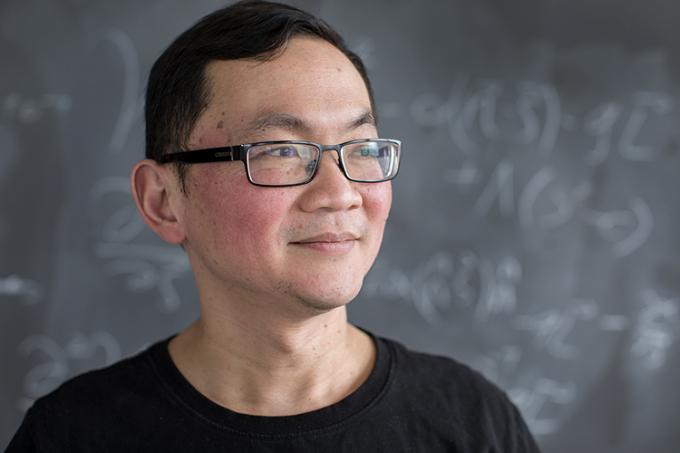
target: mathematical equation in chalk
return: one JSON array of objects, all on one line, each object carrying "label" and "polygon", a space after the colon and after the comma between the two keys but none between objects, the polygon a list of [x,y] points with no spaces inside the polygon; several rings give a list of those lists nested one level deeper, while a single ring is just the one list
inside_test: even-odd
[{"label": "mathematical equation in chalk", "polygon": [[68,95],[51,93],[37,96],[27,96],[17,93],[11,93],[0,99],[0,117],[14,119],[27,124],[35,123],[43,119],[48,113],[65,114],[71,111],[73,101],[72,97]]},{"label": "mathematical equation in chalk", "polygon": [[32,335],[24,339],[18,346],[19,355],[34,363],[25,376],[23,384],[23,394],[17,402],[18,409],[25,411],[31,406],[36,399],[52,391],[69,377],[81,370],[109,365],[121,359],[121,352],[118,340],[108,332],[97,331],[89,334],[78,332],[72,333],[66,342],[62,343],[47,335]]},{"label": "mathematical equation in chalk", "polygon": [[523,150],[534,150],[541,156],[548,156],[555,151],[563,138],[581,137],[587,139],[582,148],[569,150],[581,156],[583,164],[592,165],[602,164],[616,151],[626,160],[637,162],[649,161],[662,157],[667,145],[672,143],[674,136],[672,116],[675,104],[673,97],[665,92],[639,91],[632,94],[622,93],[621,99],[603,101],[582,114],[564,112],[562,99],[556,88],[549,83],[529,81],[511,82],[500,79],[471,80],[463,77],[455,82],[447,98],[431,93],[426,93],[415,98],[410,104],[410,117],[417,125],[429,127],[446,127],[456,152],[475,160],[485,153],[502,153],[504,148],[500,150],[485,145],[497,143],[515,143]]},{"label": "mathematical equation in chalk", "polygon": [[[133,204],[127,177],[107,177],[98,181],[91,192],[91,201],[98,206],[114,206],[111,212],[107,212],[106,217],[97,234],[99,240],[95,247],[95,254],[107,263],[108,272],[112,276],[124,275],[126,288],[134,292],[157,290],[160,295],[160,308],[167,312],[175,311],[180,307],[181,301],[175,283],[176,279],[189,272],[189,263],[184,251],[177,247],[160,245],[151,245],[140,243],[138,239],[146,227]],[[108,204],[113,199],[117,200],[118,204]]]},{"label": "mathematical equation in chalk", "polygon": [[33,304],[39,301],[42,297],[44,292],[40,284],[33,280],[21,277],[17,275],[11,275],[4,278],[0,277],[0,297],[5,296],[11,296],[18,297],[25,301],[28,304]]}]

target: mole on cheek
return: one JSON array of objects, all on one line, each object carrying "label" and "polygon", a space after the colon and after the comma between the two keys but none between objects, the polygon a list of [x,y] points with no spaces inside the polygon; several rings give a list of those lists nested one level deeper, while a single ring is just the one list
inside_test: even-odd
[{"label": "mole on cheek", "polygon": [[224,121],[222,120],[217,123],[217,129],[223,129],[224,127]]}]

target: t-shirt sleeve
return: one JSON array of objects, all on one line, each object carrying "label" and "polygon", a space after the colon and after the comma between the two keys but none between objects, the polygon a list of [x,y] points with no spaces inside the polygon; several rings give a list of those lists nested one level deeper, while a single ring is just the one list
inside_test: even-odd
[{"label": "t-shirt sleeve", "polygon": [[31,410],[29,410],[18,430],[10,442],[8,447],[5,453],[35,453],[39,452],[33,430],[33,415]]},{"label": "t-shirt sleeve", "polygon": [[513,421],[511,425],[513,429],[509,432],[508,452],[527,453],[540,453],[540,450],[523,417],[515,405],[509,402],[512,412],[511,417]]}]

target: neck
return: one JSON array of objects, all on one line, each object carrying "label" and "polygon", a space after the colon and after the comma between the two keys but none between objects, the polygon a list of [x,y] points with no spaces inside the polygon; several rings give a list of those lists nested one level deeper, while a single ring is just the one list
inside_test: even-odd
[{"label": "neck", "polygon": [[293,415],[318,409],[334,403],[348,395],[363,383],[372,370],[375,352],[371,339],[365,334],[347,323],[345,306],[301,318],[264,316],[243,309],[248,304],[240,304],[240,310],[226,310],[227,304],[220,305],[221,309],[207,313],[204,303],[201,318],[170,342],[170,354],[182,373],[197,390],[213,401],[234,411],[254,415]]}]

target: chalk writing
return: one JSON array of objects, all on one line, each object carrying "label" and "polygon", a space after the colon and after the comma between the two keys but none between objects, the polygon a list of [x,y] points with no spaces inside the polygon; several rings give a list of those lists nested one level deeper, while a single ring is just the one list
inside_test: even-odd
[{"label": "chalk writing", "polygon": [[135,242],[141,233],[145,230],[145,226],[131,201],[129,181],[122,177],[105,177],[96,183],[91,192],[91,199],[100,204],[107,198],[125,196],[125,202],[112,211],[103,223],[100,231],[101,241],[95,247],[95,254],[108,262],[107,268],[112,276],[127,275],[125,285],[128,290],[136,292],[157,289],[161,296],[161,309],[169,312],[177,310],[182,304],[174,281],[190,270],[188,260],[184,252],[180,249],[169,246],[147,245]]},{"label": "chalk writing", "polygon": [[511,381],[515,374],[522,356],[522,351],[520,347],[513,345],[501,346],[500,350],[496,351],[480,356],[473,361],[474,368],[480,372],[488,379],[501,386],[505,385]]},{"label": "chalk writing", "polygon": [[40,285],[33,280],[22,278],[16,275],[11,275],[4,278],[0,278],[0,296],[22,296],[27,303],[35,303],[42,297],[43,291]]},{"label": "chalk writing", "polygon": [[109,141],[109,150],[113,153],[120,153],[124,148],[126,142],[135,123],[141,116],[143,112],[144,100],[140,92],[140,64],[137,50],[131,38],[123,31],[115,29],[105,33],[102,39],[105,43],[110,43],[118,52],[121,58],[123,73],[123,88],[120,109],[116,123]]},{"label": "chalk writing", "polygon": [[619,145],[620,152],[623,157],[633,161],[649,161],[654,159],[656,153],[653,147],[636,143],[636,139],[651,113],[656,115],[663,116],[669,115],[673,109],[673,103],[669,96],[663,93],[639,92],[633,95],[634,107],[622,132]]},{"label": "chalk writing", "polygon": [[521,411],[532,433],[537,436],[544,436],[556,432],[559,428],[559,420],[553,417],[544,414],[550,407],[555,405],[562,406],[567,406],[575,400],[577,392],[575,383],[569,381],[565,382],[561,382],[543,377],[537,379],[532,385],[525,388],[513,388],[508,391],[508,395]]},{"label": "chalk writing", "polygon": [[490,261],[482,261],[480,265],[482,291],[475,312],[476,317],[481,320],[487,320],[491,315],[504,314],[512,314],[515,310],[517,306],[517,302],[516,287],[522,276],[522,267],[519,261],[515,257],[509,256],[500,259],[494,270]]},{"label": "chalk writing", "polygon": [[35,97],[28,97],[18,93],[10,93],[3,98],[0,102],[0,112],[5,116],[9,118],[14,118],[24,123],[34,123],[39,121],[49,112],[53,112],[61,114],[70,112],[72,106],[72,98],[65,94],[49,93]]},{"label": "chalk writing", "polygon": [[147,291],[155,288],[161,293],[161,309],[169,312],[177,310],[182,303],[175,285],[175,280],[190,270],[188,259],[182,249],[165,246],[160,246],[129,244],[102,243],[97,245],[95,251],[98,256],[109,261],[109,268],[112,275],[128,275],[126,282],[126,288],[132,291]]},{"label": "chalk writing", "polygon": [[487,378],[503,388],[507,388],[509,397],[517,406],[535,436],[544,436],[556,432],[560,425],[560,408],[568,405],[576,399],[576,385],[572,382],[563,383],[545,377],[521,378],[520,383],[514,382],[520,374],[520,364],[523,353],[520,347],[513,345],[506,345],[497,350],[481,356],[474,361],[474,366]]},{"label": "chalk writing", "polygon": [[595,301],[572,301],[568,308],[562,309],[555,308],[546,310],[533,315],[519,315],[514,318],[513,323],[516,328],[531,332],[534,338],[534,344],[537,348],[545,350],[555,358],[568,360],[575,359],[580,353],[576,347],[568,342],[568,338],[579,322],[587,322],[592,323],[603,331],[614,332],[620,331],[629,327],[630,323],[623,315],[600,314],[600,309]]},{"label": "chalk writing", "polygon": [[474,252],[466,251],[455,256],[445,253],[437,253],[413,271],[408,273],[395,269],[386,270],[386,276],[376,280],[369,276],[363,291],[365,295],[400,299],[412,305],[425,320],[432,323],[442,322],[441,314],[455,310],[473,309],[475,317],[481,321],[487,321],[491,316],[512,314],[517,308],[516,288],[522,276],[521,263],[513,256],[501,257],[496,264],[490,260],[480,259]]},{"label": "chalk writing", "polygon": [[[562,121],[562,115],[560,99],[554,87],[548,84],[530,81],[523,81],[513,84],[497,79],[480,79],[478,84],[469,81],[468,77],[460,77],[454,84],[449,97],[443,101],[431,93],[426,93],[415,98],[412,102],[410,111],[413,119],[417,124],[432,126],[447,124],[452,142],[464,153],[473,156],[480,148],[480,139],[486,142],[504,140],[524,145],[534,144],[539,154],[549,154],[554,148],[557,142]],[[513,99],[510,103],[500,101],[503,96]],[[472,93],[468,92],[467,87],[472,87]]]},{"label": "chalk writing", "polygon": [[128,179],[124,177],[104,177],[95,183],[90,194],[93,202],[100,203],[107,197],[115,197],[124,198],[124,203],[119,205],[115,211],[102,224],[101,235],[103,240],[109,242],[129,242],[138,236],[145,228],[145,224],[137,212],[135,207],[132,202],[130,184]]},{"label": "chalk writing", "polygon": [[653,215],[647,203],[639,196],[630,200],[630,210],[621,210],[605,212],[600,212],[593,210],[585,211],[585,221],[596,227],[601,236],[608,241],[614,243],[614,254],[621,259],[637,250],[644,245],[651,235],[654,225]]},{"label": "chalk writing", "polygon": [[632,353],[634,357],[641,359],[645,367],[650,370],[656,370],[663,366],[667,358],[669,348],[677,338],[680,330],[680,318],[678,301],[674,299],[664,298],[651,291],[647,291],[643,295],[644,306],[640,313],[634,329],[634,341],[632,347]]},{"label": "chalk writing", "polygon": [[27,410],[36,399],[50,392],[63,382],[74,372],[79,370],[78,366],[85,360],[96,359],[89,366],[110,365],[121,358],[121,351],[117,340],[109,332],[97,331],[88,335],[77,332],[73,334],[63,347],[57,341],[47,335],[32,335],[23,340],[18,346],[18,353],[24,357],[36,359],[40,362],[29,370],[24,379],[24,395],[18,400],[18,407],[23,411]]},{"label": "chalk writing", "polygon": [[[671,115],[675,106],[671,96],[662,92],[639,91],[630,95],[630,103],[623,100],[606,101],[592,108],[581,121],[577,115],[563,111],[560,96],[555,87],[548,83],[529,81],[510,82],[498,79],[485,79],[471,80],[467,77],[461,77],[454,82],[448,98],[444,99],[432,93],[425,93],[412,99],[410,111],[414,123],[426,126],[446,125],[452,141],[463,154],[469,156],[478,155],[483,143],[509,142],[533,147],[539,155],[545,156],[551,154],[559,140],[561,131],[581,131],[595,139],[595,144],[586,154],[584,162],[590,165],[603,164],[615,146],[623,158],[635,162],[652,161],[658,156],[658,149],[649,144],[638,143],[639,137],[647,124],[652,124]],[[658,140],[663,143],[670,138],[670,130],[664,130]],[[620,130],[619,136],[615,138],[615,133]]]},{"label": "chalk writing", "polygon": [[[564,225],[574,218],[577,212],[577,208],[586,200],[590,193],[590,186],[586,181],[569,190],[558,183],[556,171],[549,167],[542,168],[532,176],[520,193],[519,200],[515,201],[515,186],[514,165],[512,161],[503,158],[498,164],[487,184],[483,189],[474,206],[474,210],[481,216],[487,215],[497,202],[500,213],[506,217],[512,217],[517,210],[520,224],[526,230],[536,227],[545,230],[555,229]],[[460,172],[457,176],[457,182],[461,181]],[[475,179],[478,174],[474,173]]]}]

